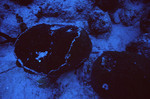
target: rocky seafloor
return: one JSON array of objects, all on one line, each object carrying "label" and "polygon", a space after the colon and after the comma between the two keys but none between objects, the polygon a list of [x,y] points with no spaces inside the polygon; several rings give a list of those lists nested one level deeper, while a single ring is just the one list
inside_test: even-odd
[{"label": "rocky seafloor", "polygon": [[0,0],[0,99],[150,99],[149,93],[150,91],[150,4],[149,0]]}]

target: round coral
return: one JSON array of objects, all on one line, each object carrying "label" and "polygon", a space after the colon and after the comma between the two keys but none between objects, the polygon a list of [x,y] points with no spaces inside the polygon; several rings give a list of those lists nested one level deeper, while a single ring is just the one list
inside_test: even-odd
[{"label": "round coral", "polygon": [[25,69],[31,71],[52,75],[58,75],[63,73],[67,71],[78,67],[88,58],[92,48],[92,45],[87,33],[82,29],[75,26],[57,25],[53,25],[41,24],[32,27],[20,35],[17,40],[15,46],[15,53],[18,59],[22,64]]}]

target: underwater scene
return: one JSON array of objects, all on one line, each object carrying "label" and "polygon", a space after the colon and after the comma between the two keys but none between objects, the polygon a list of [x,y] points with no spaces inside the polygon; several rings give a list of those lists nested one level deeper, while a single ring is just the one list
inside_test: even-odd
[{"label": "underwater scene", "polygon": [[150,0],[0,0],[0,99],[150,99]]}]

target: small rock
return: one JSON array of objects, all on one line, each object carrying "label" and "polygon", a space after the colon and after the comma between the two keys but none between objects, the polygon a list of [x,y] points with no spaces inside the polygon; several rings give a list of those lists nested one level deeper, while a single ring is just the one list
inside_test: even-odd
[{"label": "small rock", "polygon": [[91,32],[91,34],[95,35],[102,34],[108,32],[110,32],[112,28],[112,23],[108,13],[106,12],[101,11],[103,10],[97,9],[95,10],[93,10],[90,15],[88,20],[88,24]]},{"label": "small rock", "polygon": [[149,62],[150,60],[143,56],[137,54],[133,54],[125,52],[118,52],[109,51],[105,52],[97,59],[93,65],[93,68],[91,78],[91,83],[94,90],[104,99],[143,99],[148,99],[150,98],[149,94],[150,84],[150,64]]}]

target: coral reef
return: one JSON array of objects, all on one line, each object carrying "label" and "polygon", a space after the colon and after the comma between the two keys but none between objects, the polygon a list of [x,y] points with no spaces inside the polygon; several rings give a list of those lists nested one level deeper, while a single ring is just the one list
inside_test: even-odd
[{"label": "coral reef", "polygon": [[[140,99],[147,98],[148,94],[150,79],[149,81],[150,69],[149,64],[150,54],[150,50],[149,20],[149,6],[150,4],[149,0],[1,0],[0,3],[0,99],[75,99],[135,99],[133,98]],[[119,51],[117,52],[104,52],[106,51]]]}]

